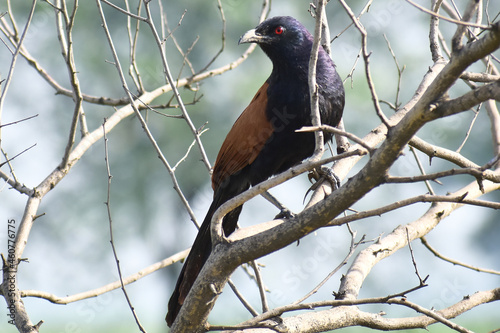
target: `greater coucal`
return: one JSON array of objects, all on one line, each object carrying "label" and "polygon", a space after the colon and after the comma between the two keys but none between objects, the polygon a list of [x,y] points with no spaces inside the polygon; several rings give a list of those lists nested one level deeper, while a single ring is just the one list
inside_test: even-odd
[{"label": "greater coucal", "polygon": [[[213,201],[205,218],[183,267],[168,305],[167,324],[171,326],[201,269],[212,251],[210,228],[213,213],[225,202],[253,186],[276,174],[286,170],[312,155],[315,148],[314,133],[297,133],[297,129],[311,124],[310,98],[308,82],[308,65],[313,42],[313,37],[302,24],[292,17],[283,16],[266,19],[254,29],[247,32],[240,38],[239,43],[257,43],[272,61],[273,65],[272,73],[234,124],[222,145],[213,168],[212,185],[214,192]],[[320,47],[317,64],[317,81],[319,96],[319,107],[322,123],[337,127],[342,116],[344,105],[344,91],[342,82],[329,55]],[[242,205],[224,216],[222,225],[226,236],[235,230]],[[331,134],[325,133],[324,137],[326,141],[331,139]]]}]

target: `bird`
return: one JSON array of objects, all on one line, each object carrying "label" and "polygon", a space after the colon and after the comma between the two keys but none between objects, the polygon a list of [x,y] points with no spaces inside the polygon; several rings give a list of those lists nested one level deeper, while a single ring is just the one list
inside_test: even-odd
[{"label": "bird", "polygon": [[[172,325],[198,275],[212,250],[210,227],[213,214],[224,203],[253,186],[298,164],[312,155],[315,148],[314,133],[295,131],[304,126],[311,126],[311,114],[308,78],[308,66],[314,38],[298,20],[289,16],[276,16],[263,21],[255,28],[244,33],[237,44],[250,43],[257,43],[271,61],[273,66],[271,74],[254,96],[250,103],[237,119],[222,144],[213,168],[212,177],[213,199],[188,256],[184,263],[168,305],[168,312],[165,319],[169,327]],[[319,99],[319,108],[322,124],[337,126],[343,114],[345,95],[342,81],[331,58],[324,49],[320,48],[318,54],[316,77]],[[236,230],[238,219],[242,209],[241,205],[224,216],[222,226],[226,237]],[[333,135],[325,132],[324,141],[330,141]]]}]

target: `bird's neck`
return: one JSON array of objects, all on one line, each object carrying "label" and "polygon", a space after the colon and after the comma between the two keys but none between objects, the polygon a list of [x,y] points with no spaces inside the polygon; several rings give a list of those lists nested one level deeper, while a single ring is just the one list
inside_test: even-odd
[{"label": "bird's neck", "polygon": [[303,82],[307,82],[308,70],[307,63],[300,62],[295,65],[286,65],[282,63],[273,64],[273,69],[271,75],[271,81]]},{"label": "bird's neck", "polygon": [[[272,77],[277,80],[292,80],[296,82],[308,81],[309,62],[310,58],[311,47],[306,47],[302,52],[289,52],[284,54],[276,55],[268,54],[273,64],[273,70],[271,76]],[[322,72],[317,72],[317,76],[321,76]],[[318,68],[320,65],[321,59],[318,60]],[[320,49],[320,53],[324,51]],[[320,58],[324,55],[320,54]]]}]

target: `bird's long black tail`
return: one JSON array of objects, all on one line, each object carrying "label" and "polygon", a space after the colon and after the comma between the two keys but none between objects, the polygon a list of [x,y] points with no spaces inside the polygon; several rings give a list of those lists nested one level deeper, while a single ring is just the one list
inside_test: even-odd
[{"label": "bird's long black tail", "polygon": [[[212,248],[211,235],[211,220],[214,213],[222,204],[248,188],[248,185],[245,188],[234,191],[228,191],[228,188],[216,192],[213,201],[201,226],[187,258],[184,263],[168,305],[168,312],[165,319],[168,325],[171,326],[178,314],[186,298],[198,275],[209,256]],[[223,225],[224,232],[226,236],[232,233],[236,229],[238,218],[243,206],[240,206],[224,216]]]}]

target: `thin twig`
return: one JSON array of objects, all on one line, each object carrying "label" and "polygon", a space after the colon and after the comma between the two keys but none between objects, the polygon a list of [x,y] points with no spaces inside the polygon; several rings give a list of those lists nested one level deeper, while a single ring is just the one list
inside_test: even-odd
[{"label": "thin twig", "polygon": [[0,163],[0,167],[8,163],[9,163],[19,156],[31,149],[35,147],[37,144],[35,143],[29,147],[24,149],[23,150],[12,157],[8,159],[4,162]]},{"label": "thin twig", "polygon": [[266,295],[266,291],[260,270],[256,262],[254,260],[250,262],[250,266],[253,268],[255,276],[255,280],[257,284],[259,290],[260,298],[261,298],[262,312],[265,312],[269,310],[269,308]]},{"label": "thin twig", "polygon": [[481,103],[477,106],[477,110],[473,110],[474,114],[473,119],[472,119],[464,139],[457,149],[456,152],[459,153],[461,153],[460,152],[466,143],[469,137],[476,120],[477,120],[482,103]]},{"label": "thin twig", "polygon": [[[416,149],[412,146],[409,147],[409,148],[413,155],[419,169],[422,175],[426,175],[425,169],[424,168],[417,154]],[[428,190],[431,195],[435,195],[435,192],[432,187],[429,180],[424,180],[424,182]],[[438,180],[433,180],[436,181]]]},{"label": "thin twig", "polygon": [[280,210],[280,214],[283,215],[287,216],[292,216],[293,212],[288,208],[277,198],[268,191],[266,191],[262,193],[262,197],[263,197],[269,202],[273,205]]},{"label": "thin twig", "polygon": [[405,298],[403,299],[392,299],[387,302],[390,304],[397,304],[401,305],[406,306],[435,320],[451,328],[452,329],[462,333],[475,333],[459,325],[454,323],[447,319],[443,316],[435,311],[430,310],[411,302]]},{"label": "thin twig", "polygon": [[[14,171],[14,169],[10,161],[10,159],[7,153],[4,149],[0,147],[0,150],[3,156],[4,156],[5,162],[0,165],[0,169],[5,163],[8,165],[10,174],[13,178],[13,181],[12,181],[14,184],[19,183]],[[8,184],[10,179],[10,176],[6,175],[8,174],[0,174],[0,178],[4,178],[6,180],[6,184]],[[3,189],[3,186],[0,190],[0,193]],[[6,176],[6,178],[3,177]],[[1,168],[0,171],[1,173]]]},{"label": "thin twig", "polygon": [[126,290],[122,275],[120,264],[115,246],[113,234],[113,226],[111,210],[110,202],[111,196],[111,182],[112,176],[110,171],[110,167],[108,149],[108,141],[105,128],[106,120],[105,118],[102,126],[103,128],[104,149],[105,155],[105,160],[107,175],[107,193],[105,205],[106,205],[107,212],[109,224],[110,242],[113,254],[117,267],[121,288],[138,327],[141,332],[146,333],[145,329],[142,326],[133,306]]},{"label": "thin twig", "polygon": [[[189,155],[190,152],[196,143],[196,140],[193,140],[193,141],[188,148],[184,156],[181,158],[179,160],[172,168],[172,171],[174,171],[174,173],[179,166],[179,165],[186,160]],[[200,131],[199,135],[201,136],[204,132],[208,131],[208,128],[201,131]]]},{"label": "thin twig", "polygon": [[362,51],[361,47],[355,59],[352,67],[348,74],[343,81],[344,84],[349,78],[351,82],[351,90],[353,87],[354,82],[353,79],[353,75],[355,70],[357,66],[357,64],[360,58],[362,53]]},{"label": "thin twig", "polygon": [[62,11],[56,11],[56,17],[58,24],[58,35],[62,54],[65,61],[68,73],[70,78],[70,82],[72,89],[72,96],[74,103],[73,117],[71,121],[69,135],[60,167],[65,168],[69,162],[69,156],[75,143],[76,134],[78,122],[80,121],[81,138],[88,134],[88,130],[83,106],[83,99],[75,63],[72,32],[74,25],[75,17],[78,4],[78,0],[75,0],[74,6],[71,15],[68,14],[65,1],[62,2]]},{"label": "thin twig", "polygon": [[[181,15],[175,28],[171,30],[168,25],[167,16],[162,14],[163,18],[162,28],[165,26],[167,34],[162,30],[162,36],[165,41],[168,37],[173,41],[175,46],[180,54],[183,58],[183,65],[187,64],[190,69],[191,74],[195,76],[195,70],[193,65],[187,56],[191,51],[199,39],[199,36],[197,36],[188,49],[184,52],[177,39],[174,34],[174,33],[180,26],[184,17],[188,10],[185,10]],[[159,2],[160,6],[163,6],[160,0]],[[182,73],[179,71],[179,75]]]},{"label": "thin twig", "polygon": [[125,10],[122,8],[112,3],[107,0],[99,0],[106,4],[120,12],[130,17],[140,21],[146,22],[147,20],[147,18],[145,18],[139,15],[134,14],[127,10]]},{"label": "thin twig", "polygon": [[145,6],[147,17],[147,23],[150,28],[154,38],[156,42],[160,53],[164,71],[168,82],[170,84],[173,93],[178,103],[183,115],[186,122],[194,136],[202,158],[202,160],[206,167],[210,171],[211,169],[211,165],[207,156],[202,142],[196,128],[193,123],[185,107],[182,99],[180,95],[179,91],[175,85],[175,82],[172,76],[166,56],[166,55],[162,46],[162,42],[159,36],[153,21],[149,3],[145,1]]},{"label": "thin twig", "polygon": [[382,111],[380,106],[379,99],[376,92],[370,69],[370,61],[369,59],[371,54],[367,48],[367,32],[358,18],[354,14],[351,9],[344,0],[338,0],[344,8],[361,35],[361,45],[363,57],[365,65],[365,74],[370,92],[371,94],[376,113],[382,122],[388,129],[391,127],[389,123],[387,118]]},{"label": "thin twig", "polygon": [[297,304],[301,303],[308,298],[316,293],[330,278],[334,275],[345,265],[346,265],[349,259],[354,253],[356,249],[360,244],[364,243],[365,235],[363,235],[359,241],[355,243],[356,232],[351,229],[348,223],[346,225],[351,236],[351,242],[348,254],[346,256],[339,265],[332,270],[314,289],[301,298],[291,304]]},{"label": "thin twig", "polygon": [[230,278],[228,281],[228,284],[236,296],[247,310],[251,313],[254,317],[258,315],[258,313],[245,298],[239,291],[236,286]]},{"label": "thin twig", "polygon": [[[316,72],[319,48],[321,44],[322,26],[322,21],[326,19],[325,10],[326,0],[316,0],[315,16],[316,14],[315,24],[314,39],[311,51],[308,67],[308,81],[310,98],[311,122],[313,126],[321,126],[321,119],[319,107],[319,102],[318,87],[316,79]],[[314,131],[315,139],[315,149],[311,160],[315,161],[321,159],[324,152],[324,134],[320,131]]]},{"label": "thin twig", "polygon": [[42,291],[34,290],[21,290],[21,297],[35,297],[47,300],[55,304],[68,304],[90,298],[99,296],[122,287],[122,283],[126,285],[133,283],[161,269],[169,266],[186,258],[190,250],[189,248],[182,251],[142,269],[131,275],[122,279],[97,288],[72,295],[62,297]]},{"label": "thin twig", "polygon": [[17,26],[17,24],[14,17],[13,12],[11,5],[11,1],[9,0],[7,2],[8,10],[7,8],[7,12],[8,14],[14,30],[15,35],[18,36],[19,36],[19,32]]},{"label": "thin twig", "polygon": [[[472,31],[470,29],[473,23],[465,25],[459,24],[456,29],[455,33],[452,38],[451,41],[452,50],[454,53],[459,51],[463,46],[463,38],[468,31],[472,37],[477,39],[477,37],[473,35]],[[479,3],[482,1],[469,1],[462,17],[461,16],[461,20],[468,23],[477,12],[479,8]],[[488,27],[484,27],[478,26],[484,30],[488,29]]]},{"label": "thin twig", "polygon": [[322,125],[318,126],[305,126],[301,128],[296,130],[296,132],[305,132],[320,131],[324,131],[347,137],[349,139],[358,144],[370,152],[372,152],[373,148],[362,140],[362,139],[353,134],[328,125]]},{"label": "thin twig", "polygon": [[428,14],[439,18],[448,22],[453,23],[458,25],[462,25],[468,27],[476,27],[481,29],[486,30],[490,29],[490,27],[470,22],[466,22],[453,19],[446,17],[445,17],[425,8],[410,0],[405,0],[409,3],[418,9]]},{"label": "thin twig", "polygon": [[400,105],[399,99],[400,97],[402,78],[403,73],[406,67],[407,66],[400,67],[399,63],[396,56],[386,35],[387,34],[383,34],[383,36],[386,42],[388,48],[391,54],[396,66],[398,73],[398,79],[397,84],[396,95],[394,105],[395,112],[399,109]]},{"label": "thin twig", "polygon": [[408,247],[410,252],[412,263],[414,267],[415,271],[415,273],[417,276],[419,280],[420,286],[426,286],[428,285],[424,282],[428,279],[429,275],[427,275],[423,280],[419,273],[418,268],[413,251],[409,234],[408,227],[405,228],[406,231]]},{"label": "thin twig", "polygon": [[217,53],[215,55],[199,72],[203,72],[207,70],[216,60],[220,55],[224,51],[226,43],[226,20],[224,12],[222,5],[221,0],[217,0],[217,5],[221,18],[222,23],[221,42],[221,46]]},{"label": "thin twig", "polygon": [[35,114],[35,115],[24,118],[20,120],[15,121],[8,123],[0,124],[0,128],[17,124],[34,118],[37,117],[38,117],[39,114]]},{"label": "thin twig", "polygon": [[493,182],[500,182],[500,174],[493,172],[488,172],[476,169],[477,168],[465,168],[461,169],[451,169],[444,171],[429,174],[413,176],[387,176],[385,180],[388,183],[407,183],[418,182],[428,180],[433,180],[444,177],[456,175],[461,175],[466,174],[471,175],[477,178],[479,182],[483,179],[487,179]]},{"label": "thin twig", "polygon": [[[160,148],[138,108],[133,95],[128,88],[128,86],[123,72],[120,63],[109,29],[108,30],[106,19],[102,8],[100,4],[100,0],[96,0],[99,8],[103,29],[108,40],[115,64],[118,73],[124,89],[129,98],[130,104],[151,143],[158,154],[158,156],[168,171],[175,189],[192,220],[195,225],[198,226],[197,219],[181,189],[176,178],[175,173]],[[176,89],[175,85],[170,85],[171,89]],[[151,13],[147,10],[149,19]],[[196,134],[198,138],[199,141],[199,134]],[[155,38],[158,38],[157,34]],[[154,26],[154,24],[150,23]]]},{"label": "thin twig", "polygon": [[474,199],[466,199],[467,193],[456,196],[438,196],[425,194],[402,200],[374,209],[359,212],[332,220],[327,226],[334,226],[363,219],[368,217],[377,216],[417,203],[438,202],[454,202],[460,204],[465,204],[496,209],[500,209],[500,203]]},{"label": "thin twig", "polygon": [[437,257],[454,265],[456,265],[464,267],[478,272],[482,272],[496,275],[500,275],[500,271],[498,271],[490,269],[479,268],[479,267],[467,264],[461,262],[445,256],[439,253],[436,249],[431,246],[425,237],[421,237],[420,239],[423,245],[432,253]]},{"label": "thin twig", "polygon": [[[136,53],[138,42],[140,24],[141,20],[136,20],[135,29],[133,36],[132,37],[132,32],[131,23],[132,17],[127,15],[127,28],[129,43],[129,57],[130,63],[129,70],[129,74],[133,81],[138,91],[141,95],[145,90],[143,84],[141,76],[136,60]],[[137,5],[137,12],[140,17],[141,10],[143,1],[139,1]],[[126,0],[125,4],[127,12],[130,12],[129,2]]]},{"label": "thin twig", "polygon": [[11,61],[8,72],[7,77],[3,80],[1,85],[2,89],[0,97],[0,120],[2,117],[2,113],[5,100],[13,76],[17,61],[19,55],[21,50],[21,47],[28,32],[28,30],[32,21],[37,1],[33,0],[24,29],[20,37],[19,37],[14,18],[13,19],[12,12],[10,6],[10,2],[8,2],[9,6],[9,15],[11,19],[14,29],[15,35],[18,39],[15,51],[12,55]]}]

